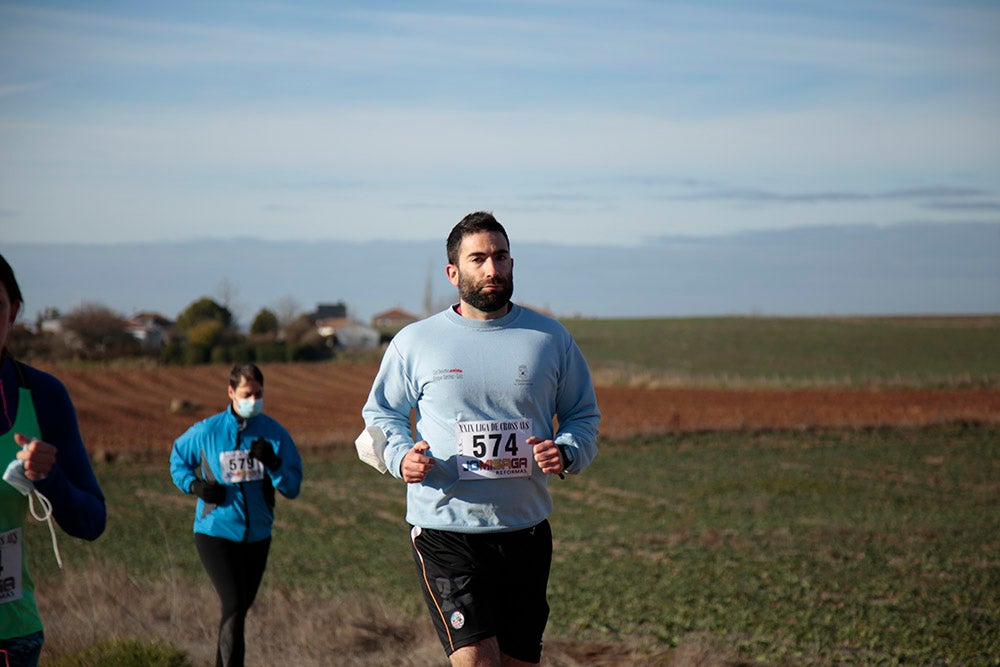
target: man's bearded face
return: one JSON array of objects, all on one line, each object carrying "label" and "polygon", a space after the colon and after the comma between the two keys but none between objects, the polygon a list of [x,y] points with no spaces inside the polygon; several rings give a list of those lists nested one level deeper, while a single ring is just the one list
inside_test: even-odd
[{"label": "man's bearded face", "polygon": [[512,273],[506,276],[496,275],[477,281],[475,277],[459,269],[459,281],[458,288],[462,300],[480,311],[490,313],[495,312],[507,307],[510,302],[513,292],[513,278]]}]

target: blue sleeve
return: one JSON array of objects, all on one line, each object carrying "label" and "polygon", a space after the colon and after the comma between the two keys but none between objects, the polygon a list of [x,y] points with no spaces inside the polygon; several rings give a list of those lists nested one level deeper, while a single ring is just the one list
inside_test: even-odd
[{"label": "blue sleeve", "polygon": [[382,429],[386,436],[387,442],[384,452],[384,462],[390,474],[397,478],[402,478],[400,467],[403,458],[414,445],[411,428],[410,417],[412,409],[416,406],[417,398],[409,387],[401,355],[394,343],[390,343],[383,357],[380,368],[362,413],[366,426],[374,425]]},{"label": "blue sleeve", "polygon": [[577,344],[570,338],[564,361],[558,392],[556,408],[559,429],[554,440],[557,444],[565,445],[571,449],[573,454],[573,462],[565,471],[572,474],[578,473],[588,466],[597,455],[597,443],[598,427],[601,415],[597,403],[595,391],[587,364]]},{"label": "blue sleeve", "polygon": [[292,499],[299,496],[303,474],[301,457],[291,437],[284,428],[279,425],[277,428],[279,435],[276,453],[282,463],[276,470],[266,472],[270,476],[275,489],[287,498]]},{"label": "blue sleeve", "polygon": [[51,502],[55,520],[66,533],[74,537],[89,540],[97,539],[105,530],[107,516],[105,498],[96,478],[81,436],[75,409],[64,385],[54,377],[26,367],[28,373],[32,398],[43,441],[57,448],[56,463],[45,479],[35,481],[35,488]]},{"label": "blue sleeve", "polygon": [[198,444],[199,423],[190,428],[174,442],[170,457],[170,471],[173,482],[183,493],[190,493],[190,485],[197,477],[195,473],[200,464],[200,452]]}]

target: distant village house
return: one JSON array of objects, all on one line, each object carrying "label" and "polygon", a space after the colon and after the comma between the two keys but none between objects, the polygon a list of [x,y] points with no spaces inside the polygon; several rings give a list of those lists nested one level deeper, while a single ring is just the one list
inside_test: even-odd
[{"label": "distant village house", "polygon": [[322,337],[334,342],[337,347],[357,349],[375,348],[381,343],[381,333],[376,329],[347,316],[347,307],[342,301],[334,304],[318,304],[313,319],[317,331]]},{"label": "distant village house", "polygon": [[380,331],[384,333],[395,333],[407,325],[417,321],[421,318],[398,307],[396,307],[374,315],[371,319],[371,324]]},{"label": "distant village house", "polygon": [[133,315],[128,321],[126,331],[140,342],[141,347],[145,350],[159,350],[164,346],[174,329],[176,323],[156,312],[140,312]]}]

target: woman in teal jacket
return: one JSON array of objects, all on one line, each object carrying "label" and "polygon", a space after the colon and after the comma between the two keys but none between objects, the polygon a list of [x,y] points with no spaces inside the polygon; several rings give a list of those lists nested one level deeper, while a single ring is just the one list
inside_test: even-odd
[{"label": "woman in teal jacket", "polygon": [[238,364],[231,371],[228,392],[230,403],[227,409],[194,425],[174,442],[170,460],[172,480],[180,490],[198,497],[194,523],[195,542],[200,558],[220,597],[222,608],[216,659],[216,667],[240,667],[244,664],[246,615],[254,600],[265,569],[270,543],[276,490],[289,499],[299,494],[302,477],[301,458],[290,435],[276,420],[262,413],[264,377],[254,364]]}]

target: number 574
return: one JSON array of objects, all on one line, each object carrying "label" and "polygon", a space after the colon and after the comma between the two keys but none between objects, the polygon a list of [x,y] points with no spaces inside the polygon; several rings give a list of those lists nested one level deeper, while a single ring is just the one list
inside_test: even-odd
[{"label": "number 574", "polygon": [[[473,455],[478,458],[482,458],[487,455],[489,448],[488,439],[492,444],[492,452],[491,456],[495,458],[500,455],[501,447],[501,443],[504,438],[503,433],[490,433],[488,434],[475,434],[472,439],[473,449]],[[502,447],[503,451],[508,453],[512,456],[517,456],[518,452],[518,447],[516,433],[510,433]]]}]

